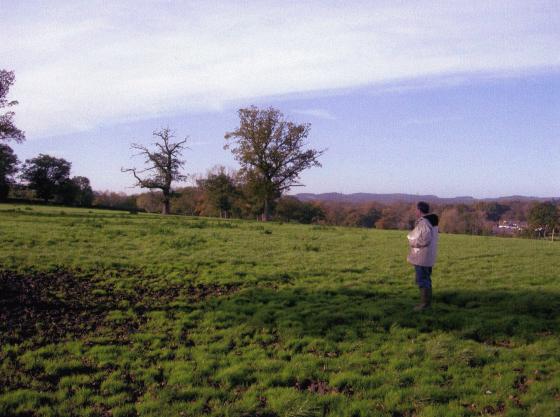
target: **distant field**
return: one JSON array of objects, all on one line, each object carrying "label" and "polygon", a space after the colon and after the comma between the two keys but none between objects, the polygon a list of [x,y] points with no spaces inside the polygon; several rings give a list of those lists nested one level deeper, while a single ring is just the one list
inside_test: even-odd
[{"label": "distant field", "polygon": [[94,210],[0,204],[0,416],[336,416],[560,416],[560,243],[519,239],[442,235],[439,262],[434,272],[435,304],[431,311],[420,314],[410,311],[417,299],[411,267],[407,265],[405,232],[236,221]]}]

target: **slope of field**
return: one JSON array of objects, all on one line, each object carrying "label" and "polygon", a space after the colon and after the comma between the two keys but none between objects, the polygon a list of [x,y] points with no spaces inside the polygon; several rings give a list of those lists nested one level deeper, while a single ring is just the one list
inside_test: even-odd
[{"label": "slope of field", "polygon": [[435,304],[431,311],[420,314],[410,311],[417,299],[410,266],[405,263],[406,241],[404,232],[234,221],[89,210],[0,205],[0,416],[268,416],[560,416],[560,244],[546,241],[442,235],[439,262],[434,272]]}]

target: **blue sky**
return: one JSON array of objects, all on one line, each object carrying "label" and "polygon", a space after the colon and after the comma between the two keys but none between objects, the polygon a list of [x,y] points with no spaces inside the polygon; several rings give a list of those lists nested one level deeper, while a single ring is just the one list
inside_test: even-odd
[{"label": "blue sky", "polygon": [[185,154],[188,174],[199,175],[216,164],[237,167],[229,152],[222,149],[224,132],[235,129],[238,108],[251,105],[279,107],[291,120],[311,123],[310,146],[329,149],[322,159],[323,166],[302,174],[303,186],[292,192],[404,192],[445,196],[468,195],[482,197],[517,194],[560,197],[560,5],[554,1],[346,2],[327,1],[277,2],[183,2],[157,1],[20,2],[0,0],[0,7],[10,11],[11,20],[0,28],[2,67],[14,70],[17,79],[10,96],[21,103],[16,109],[17,125],[27,132],[28,141],[14,147],[21,160],[46,152],[72,161],[74,174],[90,177],[94,188],[133,192],[131,179],[119,169],[139,163],[130,159],[130,142],[150,143],[152,130],[169,125],[180,137],[189,135],[192,149]]}]

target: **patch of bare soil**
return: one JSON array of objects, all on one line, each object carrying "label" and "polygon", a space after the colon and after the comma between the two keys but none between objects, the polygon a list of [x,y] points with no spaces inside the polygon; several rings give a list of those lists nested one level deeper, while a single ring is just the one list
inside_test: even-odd
[{"label": "patch of bare soil", "polygon": [[[108,312],[119,309],[118,305],[124,301],[135,310],[137,316],[133,319],[119,323],[117,328],[110,330],[123,336],[136,331],[144,321],[145,312],[155,308],[164,308],[172,300],[186,300],[197,303],[211,297],[217,297],[233,293],[237,289],[232,286],[194,284],[176,285],[157,290],[139,285],[134,291],[127,293],[97,286],[93,277],[78,277],[67,271],[59,271],[51,273],[43,273],[21,274],[8,271],[0,271],[0,345],[6,343],[20,343],[25,340],[40,344],[54,343],[67,338],[78,339],[97,330],[102,326],[106,326],[105,318]],[[94,291],[100,288],[104,291]]]},{"label": "patch of bare soil", "polygon": [[78,337],[93,330],[106,313],[106,305],[99,303],[92,295],[92,283],[88,280],[81,280],[68,273],[21,275],[10,272],[0,272],[0,343],[20,342],[30,338],[40,336],[43,341],[47,343],[56,341],[67,336]]},{"label": "patch of bare soil", "polygon": [[331,393],[338,393],[339,391],[335,388],[329,386],[327,382],[319,380],[310,380],[306,379],[306,380],[296,382],[294,387],[300,391],[308,391],[316,394],[323,395]]}]

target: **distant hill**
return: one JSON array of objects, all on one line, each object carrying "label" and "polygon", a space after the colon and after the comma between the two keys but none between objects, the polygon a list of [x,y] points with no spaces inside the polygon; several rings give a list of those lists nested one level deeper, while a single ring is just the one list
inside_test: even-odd
[{"label": "distant hill", "polygon": [[385,204],[402,203],[413,203],[419,201],[425,201],[437,204],[471,204],[477,201],[542,201],[553,200],[554,198],[533,197],[525,196],[509,196],[481,199],[476,199],[470,196],[462,196],[446,198],[442,198],[434,195],[421,195],[394,193],[390,194],[360,193],[345,194],[339,193],[324,193],[320,194],[306,193],[292,195],[302,201],[316,201],[335,202],[358,203],[376,202]]}]

